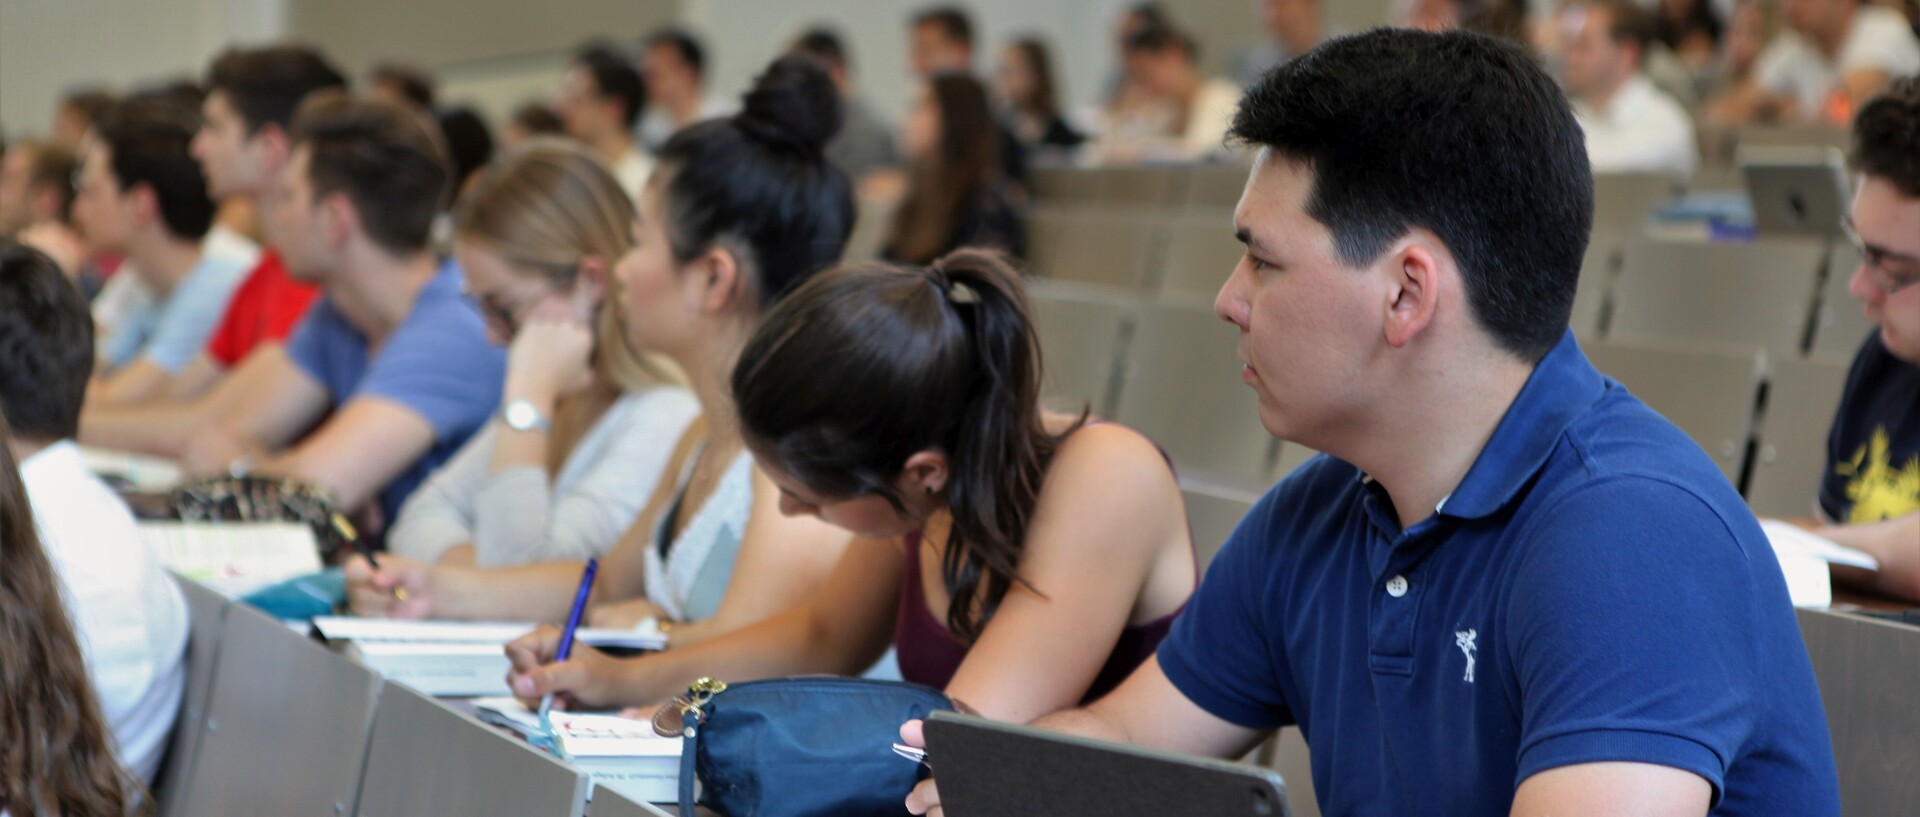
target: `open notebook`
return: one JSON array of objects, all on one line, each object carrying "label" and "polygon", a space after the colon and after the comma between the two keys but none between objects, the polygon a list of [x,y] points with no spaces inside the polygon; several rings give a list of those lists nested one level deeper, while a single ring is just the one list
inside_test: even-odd
[{"label": "open notebook", "polygon": [[290,578],[320,571],[322,567],[313,531],[305,524],[288,522],[143,522],[138,526],[149,547],[167,568],[229,597],[239,597]]}]

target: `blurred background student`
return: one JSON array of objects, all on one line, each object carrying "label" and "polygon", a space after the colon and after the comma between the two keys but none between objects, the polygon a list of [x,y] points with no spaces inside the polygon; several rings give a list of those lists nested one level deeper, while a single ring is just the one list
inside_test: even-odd
[{"label": "blurred background student", "polygon": [[426,562],[496,566],[597,557],[613,546],[657,486],[674,443],[698,412],[698,403],[658,362],[631,354],[613,314],[611,268],[630,249],[634,208],[613,176],[581,147],[552,139],[530,142],[478,177],[459,209],[453,239],[469,295],[480,306],[493,342],[510,346],[500,412],[405,502],[387,541],[394,552]]}]

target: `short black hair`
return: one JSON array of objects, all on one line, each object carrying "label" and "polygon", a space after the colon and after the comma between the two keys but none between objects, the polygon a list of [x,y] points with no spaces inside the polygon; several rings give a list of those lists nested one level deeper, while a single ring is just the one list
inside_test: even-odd
[{"label": "short black hair", "polygon": [[1859,111],[1852,130],[1852,159],[1856,169],[1864,175],[1886,180],[1905,196],[1920,198],[1920,77],[1906,77],[1894,81],[1880,94],[1868,101]]},{"label": "short black hair", "polygon": [[920,11],[913,17],[913,26],[933,26],[938,28],[947,39],[952,40],[970,48],[974,45],[974,31],[971,19],[965,10],[957,6],[946,5],[927,8]]},{"label": "short black hair", "polygon": [[805,31],[789,49],[790,53],[802,54],[813,58],[832,68],[846,69],[849,65],[844,43],[838,32],[828,27],[818,26]]},{"label": "short black hair", "polygon": [[175,105],[198,114],[206,97],[206,90],[199,84],[188,78],[176,78],[158,82],[137,89],[126,97],[126,101],[157,101]]},{"label": "short black hair", "polygon": [[1634,44],[1643,51],[1655,37],[1655,17],[1631,0],[1579,0],[1579,4],[1591,8],[1605,9],[1608,13],[1609,24],[1607,33],[1610,40],[1618,44]]},{"label": "short black hair", "polygon": [[293,123],[293,145],[310,149],[308,172],[314,198],[342,191],[358,212],[362,227],[374,244],[398,256],[424,251],[429,245],[433,221],[445,203],[451,182],[451,169],[437,128],[422,115],[397,103],[333,90],[312,95],[300,108]]},{"label": "short black hair", "polygon": [[318,90],[345,88],[346,78],[318,50],[296,45],[279,45],[252,49],[230,49],[216,58],[209,69],[206,84],[209,90],[223,93],[243,121],[250,135],[269,123],[288,130],[295,111],[308,95]]},{"label": "short black hair", "polygon": [[432,76],[423,70],[412,66],[395,63],[382,63],[372,68],[369,75],[373,84],[392,84],[406,100],[422,110],[432,110],[435,102],[435,82]]},{"label": "short black hair", "polygon": [[678,27],[670,27],[654,31],[644,39],[645,48],[666,47],[674,49],[682,60],[691,68],[696,75],[704,76],[705,63],[705,50],[698,39],[688,30]]},{"label": "short black hair", "polygon": [[647,96],[643,79],[631,60],[621,51],[608,43],[594,43],[584,47],[574,55],[573,63],[585,69],[592,78],[597,92],[600,96],[617,98],[624,106],[623,121],[629,129],[636,123],[641,112],[645,109]]},{"label": "short black hair", "polygon": [[1198,60],[1198,46],[1192,38],[1169,23],[1162,21],[1149,23],[1139,27],[1126,36],[1124,46],[1126,52],[1143,52],[1157,54],[1170,50],[1180,50],[1191,60]]},{"label": "short black hair", "polygon": [[564,126],[561,120],[549,105],[536,99],[525,103],[515,109],[510,118],[511,122],[518,125],[530,135],[553,134],[560,134],[564,132]]},{"label": "short black hair", "polygon": [[48,442],[75,437],[87,386],[94,363],[94,326],[85,296],[51,258],[32,248],[0,237],[0,409],[7,417],[17,438]]},{"label": "short black hair", "polygon": [[1428,33],[1402,29],[1381,29],[1332,41],[1269,73],[1249,90],[1234,118],[1228,138],[1305,165],[1314,175],[1305,211],[1329,229],[1342,259],[1352,267],[1369,263],[1414,227],[1429,229],[1446,244],[1459,265],[1471,313],[1500,346],[1525,360],[1538,360],[1558,342],[1568,324],[1575,287],[1592,223],[1593,178],[1581,131],[1560,88],[1520,47],[1467,31]]},{"label": "short black hair", "polygon": [[64,223],[70,222],[72,205],[75,195],[75,176],[79,168],[78,159],[71,151],[48,140],[22,140],[6,146],[6,151],[25,151],[31,155],[28,185],[34,191],[52,189],[59,197],[59,220]]},{"label": "short black hair", "polygon": [[490,130],[483,119],[474,110],[463,106],[441,112],[436,116],[452,167],[454,192],[457,193],[471,175],[489,162],[494,152],[494,141]]},{"label": "short black hair", "polygon": [[99,140],[109,152],[111,170],[121,190],[126,191],[144,183],[153,190],[161,217],[169,232],[182,239],[199,240],[210,230],[216,209],[199,162],[190,155],[190,144],[199,125],[198,114],[163,98],[133,98],[114,107],[94,128]]}]

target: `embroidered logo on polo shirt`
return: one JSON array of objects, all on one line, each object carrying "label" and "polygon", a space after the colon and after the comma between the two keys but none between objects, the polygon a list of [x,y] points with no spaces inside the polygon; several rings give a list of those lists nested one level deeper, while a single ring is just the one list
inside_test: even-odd
[{"label": "embroidered logo on polo shirt", "polygon": [[1474,628],[1455,632],[1456,644],[1463,653],[1466,660],[1465,672],[1463,680],[1468,683],[1473,683],[1474,679],[1477,648],[1476,644],[1477,632]]}]

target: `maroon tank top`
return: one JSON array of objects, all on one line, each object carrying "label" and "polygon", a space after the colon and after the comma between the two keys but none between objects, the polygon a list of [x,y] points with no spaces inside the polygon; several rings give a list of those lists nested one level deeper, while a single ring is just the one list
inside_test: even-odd
[{"label": "maroon tank top", "polygon": [[[921,535],[917,532],[905,536],[905,555],[894,636],[894,641],[901,678],[942,690],[946,687],[969,651],[969,645],[962,643],[929,608],[921,575]],[[1165,616],[1142,625],[1129,625],[1122,630],[1109,657],[1096,676],[1081,703],[1091,702],[1111,691],[1153,653],[1185,605]]]}]

